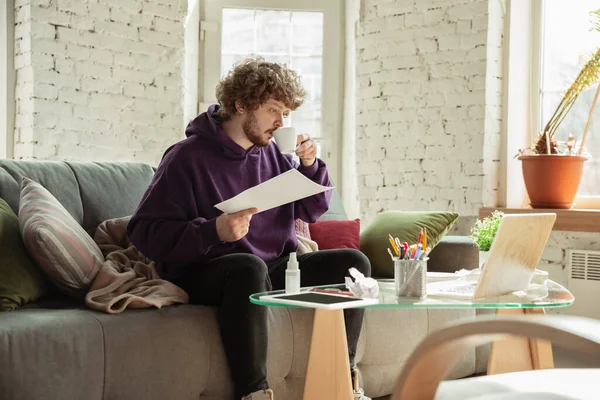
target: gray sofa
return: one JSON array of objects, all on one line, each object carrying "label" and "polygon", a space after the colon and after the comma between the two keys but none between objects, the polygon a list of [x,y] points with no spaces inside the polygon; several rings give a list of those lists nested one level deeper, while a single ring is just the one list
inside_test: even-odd
[{"label": "gray sofa", "polygon": [[[213,307],[178,305],[157,309],[128,310],[116,316],[89,310],[82,303],[55,293],[12,312],[0,313],[0,399],[21,400],[83,399],[88,400],[128,399],[163,400],[231,400],[231,386]],[[0,160],[0,194],[14,210],[18,210],[19,185],[23,175],[43,184],[87,231],[106,219],[131,215],[153,175],[153,167],[139,163],[44,162]],[[412,310],[368,309],[361,335],[357,360],[366,394],[375,397],[389,394],[406,358],[425,335],[451,320],[474,317],[474,310]],[[278,399],[292,400],[301,399],[312,326],[313,310],[274,308],[269,310],[269,328],[270,336],[268,362],[269,379]],[[477,267],[477,254],[463,237],[446,237],[431,254],[430,270],[451,270]],[[452,377],[468,376],[485,368],[482,357],[477,358],[474,350],[464,356]],[[336,194],[330,211],[322,218],[345,219],[345,213]]]}]

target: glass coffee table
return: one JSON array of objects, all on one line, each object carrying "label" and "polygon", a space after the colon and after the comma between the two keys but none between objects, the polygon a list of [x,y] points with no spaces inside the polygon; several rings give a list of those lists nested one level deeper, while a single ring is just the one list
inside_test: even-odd
[{"label": "glass coffee table", "polygon": [[[343,310],[327,310],[317,308],[315,312],[303,399],[308,400],[321,399],[342,400],[352,400],[352,388],[349,373],[350,369],[344,320]],[[379,281],[379,304],[366,306],[362,308],[416,308],[447,309],[458,308],[495,309],[497,315],[537,315],[545,313],[544,309],[549,308],[567,307],[573,303],[574,297],[567,289],[555,282],[548,280],[546,285],[535,285],[526,290],[506,295],[475,300],[463,300],[440,297],[428,297],[424,300],[399,298],[395,294],[395,287],[393,279]],[[488,374],[493,374],[554,367],[551,344],[546,341],[511,336],[502,338],[492,343],[488,364]],[[263,306],[297,308],[301,307],[261,300],[261,296],[268,294],[281,294],[283,290],[252,294],[249,300],[255,304]],[[345,290],[345,284],[317,286],[318,289],[328,288]],[[316,287],[305,287],[301,291],[307,291]]]}]

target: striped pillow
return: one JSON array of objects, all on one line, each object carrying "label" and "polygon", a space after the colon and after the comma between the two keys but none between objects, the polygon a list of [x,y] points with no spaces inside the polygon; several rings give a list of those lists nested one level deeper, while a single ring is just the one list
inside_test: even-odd
[{"label": "striped pillow", "polygon": [[94,278],[104,261],[103,255],[95,242],[51,193],[38,183],[24,177],[21,186],[19,212],[19,220],[20,230],[26,247],[29,253],[49,279],[63,292],[81,298],[85,296]]}]

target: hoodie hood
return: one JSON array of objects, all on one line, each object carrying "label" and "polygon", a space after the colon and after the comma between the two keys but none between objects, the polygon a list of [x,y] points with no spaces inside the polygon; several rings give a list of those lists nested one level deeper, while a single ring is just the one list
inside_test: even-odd
[{"label": "hoodie hood", "polygon": [[247,151],[231,139],[223,130],[220,125],[221,122],[217,114],[218,105],[211,105],[206,112],[203,112],[190,122],[186,128],[185,133],[188,138],[192,136],[196,135],[204,140],[208,140],[221,149],[224,155],[230,158],[239,159],[245,158],[250,154],[256,154],[261,150],[258,146],[253,146]]}]

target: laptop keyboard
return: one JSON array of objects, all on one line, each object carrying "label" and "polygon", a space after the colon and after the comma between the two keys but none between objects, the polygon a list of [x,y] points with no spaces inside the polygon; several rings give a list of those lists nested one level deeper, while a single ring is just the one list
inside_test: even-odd
[{"label": "laptop keyboard", "polygon": [[447,281],[443,282],[436,283],[435,287],[437,292],[451,293],[468,294],[473,294],[475,291],[478,282],[469,283],[465,284],[459,284],[455,281]]}]

